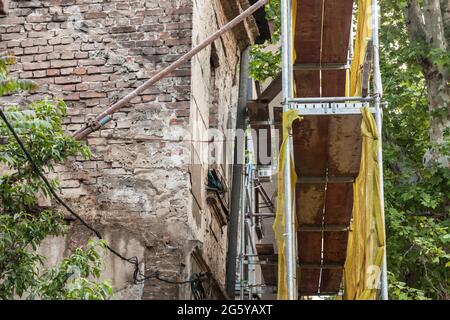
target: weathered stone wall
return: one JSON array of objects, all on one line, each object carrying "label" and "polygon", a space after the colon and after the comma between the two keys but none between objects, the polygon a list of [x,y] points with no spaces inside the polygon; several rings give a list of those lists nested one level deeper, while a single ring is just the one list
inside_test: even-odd
[{"label": "weathered stone wall", "polygon": [[[195,247],[199,247],[204,261],[222,286],[225,280],[226,227],[219,224],[207,204],[206,176],[208,168],[207,128],[229,129],[235,123],[233,112],[237,103],[239,48],[253,37],[247,22],[240,30],[247,30],[245,37],[238,39],[235,33],[229,33],[193,59],[192,63],[175,72],[132,101],[131,105],[117,113],[105,129],[90,135],[87,142],[93,154],[89,160],[74,159],[56,169],[56,176],[61,180],[62,194],[76,211],[102,232],[110,244],[125,256],[138,256],[147,271],[158,269],[163,277],[180,280],[187,278],[193,268],[190,253]],[[193,0],[52,0],[34,1],[11,1],[8,16],[0,18],[0,51],[13,51],[18,63],[12,68],[13,74],[21,78],[34,80],[39,86],[38,91],[26,99],[63,98],[68,106],[68,115],[64,125],[68,133],[80,129],[86,121],[135,88],[157,71],[168,65],[190,49],[192,43],[197,44],[226,22],[232,14],[230,4],[239,8],[245,1]],[[108,253],[105,258],[106,271],[104,277],[111,278],[118,298],[158,299],[189,298],[188,286],[175,286],[151,279],[142,286],[131,286],[133,267]],[[49,258],[49,263],[55,263],[76,246],[84,244],[91,235],[75,221],[66,237],[47,239],[41,249]],[[229,184],[230,173],[226,164],[216,168]],[[191,130],[193,142],[177,142],[187,130]],[[190,164],[194,158],[200,159],[200,169]],[[7,102],[19,102],[24,97],[17,97]],[[198,189],[198,197],[192,196],[194,188]]]},{"label": "weathered stone wall", "polygon": [[[213,129],[222,132],[233,129],[235,122],[235,113],[238,96],[239,74],[238,69],[240,53],[236,37],[230,32],[216,42],[211,46],[197,55],[192,61],[192,79],[191,124],[193,141],[192,146],[192,157],[194,161],[192,168],[192,180],[194,184],[206,184],[208,169],[217,169],[229,187],[231,174],[226,164],[229,164],[231,159],[225,159],[220,155],[221,151],[226,156],[226,149],[233,146],[223,141],[225,136],[215,136],[219,143],[209,144],[204,141],[210,141],[214,134]],[[226,226],[222,226],[212,211],[213,209],[205,201],[208,196],[215,197],[203,187],[198,195],[194,193],[193,201],[197,201],[198,209],[194,203],[190,224],[196,237],[203,243],[204,258],[211,268],[212,272],[223,287],[225,280],[226,237],[227,233]],[[196,0],[194,4],[193,31],[194,44],[198,44],[225,23],[226,19],[218,1]],[[210,156],[215,153],[215,157]]]},{"label": "weathered stone wall", "polygon": [[[158,268],[165,277],[183,277],[183,262],[186,243],[191,237],[187,221],[189,182],[186,166],[189,159],[189,146],[165,141],[177,137],[177,130],[186,127],[189,121],[190,79],[190,66],[188,65],[134,100],[132,104],[114,116],[114,120],[106,129],[91,135],[87,141],[93,155],[87,162],[77,159],[57,168],[57,176],[62,181],[62,194],[80,214],[104,232],[114,245],[125,255],[138,255],[147,268]],[[17,57],[18,63],[12,70],[21,78],[31,79],[39,84],[39,91],[29,99],[40,99],[47,95],[63,98],[69,106],[65,127],[70,132],[79,129],[91,115],[96,114],[140,84],[156,71],[168,65],[191,47],[192,5],[190,0],[132,1],[65,0],[61,1],[11,1],[9,14],[0,20],[1,50],[12,50]],[[107,269],[106,276],[113,276],[114,287],[118,291],[128,286],[131,278],[132,268],[116,258],[110,256],[106,261]],[[149,282],[142,298],[167,297],[178,297],[178,287],[162,284]],[[70,248],[67,243],[83,244],[89,236],[75,222],[62,248]],[[53,255],[60,256],[60,250],[55,248]]]}]

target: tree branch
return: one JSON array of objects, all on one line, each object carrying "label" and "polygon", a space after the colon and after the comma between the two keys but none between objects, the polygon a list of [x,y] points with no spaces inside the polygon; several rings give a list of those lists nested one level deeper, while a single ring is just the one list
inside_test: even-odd
[{"label": "tree branch", "polygon": [[406,20],[406,24],[409,32],[410,37],[414,40],[421,39],[425,40],[429,38],[425,27],[422,9],[421,8],[417,0],[410,0],[408,4],[405,16]]},{"label": "tree branch", "polygon": [[444,30],[446,34],[446,39],[448,39],[450,34],[450,2],[447,0],[441,0],[440,4],[441,8],[442,15],[444,27]]},{"label": "tree branch", "polygon": [[447,41],[445,35],[443,17],[439,0],[425,0],[424,7],[424,16],[426,32],[428,35],[427,41],[435,48],[446,50],[447,48]]}]

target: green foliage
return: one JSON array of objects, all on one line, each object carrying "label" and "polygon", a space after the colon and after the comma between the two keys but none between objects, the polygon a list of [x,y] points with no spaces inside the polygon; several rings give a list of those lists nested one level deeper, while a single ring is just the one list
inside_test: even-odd
[{"label": "green foliage", "polygon": [[[38,253],[38,249],[44,239],[50,236],[59,236],[64,234],[67,227],[60,212],[54,209],[48,211],[38,206],[38,195],[49,197],[49,191],[35,172],[15,139],[4,123],[0,119],[0,166],[1,170],[0,183],[0,299],[24,298],[55,299],[105,299],[111,295],[111,286],[107,281],[101,282],[92,281],[100,276],[101,260],[96,247],[104,248],[104,243],[89,243],[84,249],[78,248],[55,268],[48,269],[44,267],[45,258]],[[35,160],[36,166],[43,172],[53,171],[54,165],[64,163],[69,157],[78,156],[89,157],[89,150],[79,142],[64,134],[62,124],[66,111],[66,106],[63,101],[55,101],[44,100],[34,102],[24,107],[14,106],[3,109],[7,118]],[[34,88],[31,82],[8,79],[8,66],[15,61],[12,57],[0,54],[0,96]],[[50,180],[52,186],[57,190],[58,180]]]},{"label": "green foliage", "polygon": [[24,213],[7,214],[3,213],[0,214],[0,277],[1,281],[0,288],[0,299],[12,299],[16,295],[20,297],[30,288],[34,287],[38,278],[38,273],[37,266],[44,262],[43,257],[36,253],[36,250],[45,237],[49,235],[61,235],[64,231],[64,226],[61,215],[45,211],[36,216]]},{"label": "green foliage", "polygon": [[384,125],[385,194],[386,200],[388,267],[391,273],[390,280],[390,296],[396,299],[422,299],[426,297],[436,299],[449,299],[449,234],[448,230],[449,224],[448,207],[450,184],[450,170],[436,165],[424,166],[422,160],[424,155],[434,142],[429,140],[430,118],[426,84],[419,64],[424,57],[430,58],[437,64],[448,65],[448,53],[444,55],[430,48],[425,42],[419,40],[413,43],[409,39],[403,14],[404,2],[385,0],[381,2],[382,21],[380,37],[381,43],[381,64],[385,91],[384,99],[389,105],[385,110]]},{"label": "green foliage", "polygon": [[388,280],[390,284],[390,294],[398,300],[431,300],[426,297],[424,292],[420,290],[412,288],[408,286],[403,282],[397,280],[394,274],[388,271]]},{"label": "green foliage", "polygon": [[281,53],[280,49],[275,50],[277,52],[267,51],[267,43],[262,45],[256,45],[252,46],[250,53],[251,57],[250,64],[250,74],[253,79],[263,82],[270,78],[275,78],[280,71],[281,57]]},{"label": "green foliage", "polygon": [[90,242],[85,249],[77,248],[73,254],[63,260],[59,267],[46,270],[39,279],[37,286],[31,297],[37,296],[43,299],[50,299],[91,300],[102,300],[112,295],[112,287],[108,281],[104,281],[99,283],[93,282],[88,279],[91,276],[98,278],[103,268],[101,261],[101,257],[95,248],[99,246],[105,250],[106,244],[102,241],[98,243]]},{"label": "green foliage", "polygon": [[272,35],[271,40],[261,45],[253,45],[250,52],[250,65],[249,69],[250,75],[253,79],[263,82],[270,78],[275,78],[280,71],[281,59],[281,49],[279,45],[281,25],[281,15],[280,0],[270,0],[265,8],[266,14],[266,18],[274,23],[274,31]]},{"label": "green foliage", "polygon": [[7,75],[9,70],[9,65],[14,64],[15,60],[13,56],[7,53],[8,54],[0,54],[0,96],[12,94],[19,91],[33,90],[37,87],[33,82],[28,80],[8,79]]}]

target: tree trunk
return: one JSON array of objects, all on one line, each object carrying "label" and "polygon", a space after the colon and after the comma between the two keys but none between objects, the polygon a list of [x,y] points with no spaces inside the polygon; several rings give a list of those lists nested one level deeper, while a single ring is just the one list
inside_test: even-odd
[{"label": "tree trunk", "polygon": [[[450,122],[449,113],[450,89],[450,80],[448,66],[436,64],[430,56],[424,56],[418,61],[421,66],[427,85],[430,116],[430,140],[433,146],[427,153],[424,158],[426,164],[437,162],[444,166],[449,166],[449,158],[440,152],[439,146],[444,143],[445,135],[445,131],[448,130]],[[429,45],[431,50],[448,54],[448,39],[450,14],[449,16],[450,0],[424,0],[422,5],[416,0],[410,0],[406,12],[406,21],[410,38],[412,42],[424,41]]]}]

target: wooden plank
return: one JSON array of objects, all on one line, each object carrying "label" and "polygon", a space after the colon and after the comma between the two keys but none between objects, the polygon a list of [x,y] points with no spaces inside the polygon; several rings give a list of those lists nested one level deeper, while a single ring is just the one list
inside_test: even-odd
[{"label": "wooden plank", "polygon": [[327,163],[328,127],[329,117],[317,116],[309,116],[300,121],[295,122],[293,126],[293,139],[295,163],[296,171],[298,176],[325,176],[326,173]]},{"label": "wooden plank", "polygon": [[322,10],[322,0],[299,0],[297,3],[297,9],[296,26],[294,38],[295,43],[294,48],[296,52],[296,59],[295,63],[320,63],[320,55],[319,55],[321,43],[321,32]]},{"label": "wooden plank", "polygon": [[298,281],[298,287],[299,295],[314,295],[318,293],[319,282],[320,274],[320,270],[318,269],[299,269],[297,273]]},{"label": "wooden plank", "polygon": [[360,115],[348,115],[344,116],[335,116],[331,117],[328,129],[329,133],[328,148],[328,158],[329,176],[352,176],[357,177],[359,170],[361,158],[362,141],[361,138],[361,123],[362,119]]},{"label": "wooden plank", "polygon": [[296,210],[297,220],[300,225],[322,225],[322,216],[324,199],[325,193],[325,189],[323,184],[312,184],[304,185],[298,184],[296,187]]},{"label": "wooden plank", "polygon": [[324,255],[323,253],[324,264],[339,264],[344,265],[346,257],[346,251],[348,239],[348,232],[332,232],[324,234]]},{"label": "wooden plank", "polygon": [[281,92],[282,88],[282,77],[281,72],[280,72],[275,79],[273,79],[266,89],[262,92],[258,98],[261,102],[270,102]]},{"label": "wooden plank", "polygon": [[349,225],[352,214],[353,200],[353,183],[346,183],[344,184],[328,184],[327,189],[325,212],[325,219],[324,221],[325,225]]},{"label": "wooden plank", "polygon": [[322,73],[322,97],[341,97],[345,96],[346,74],[346,70],[323,70]]},{"label": "wooden plank", "polygon": [[341,285],[343,273],[343,270],[335,269],[323,269],[322,271],[320,288],[320,292],[323,293],[333,293],[337,295],[339,292]]},{"label": "wooden plank", "polygon": [[[294,48],[296,53],[296,64],[313,63],[320,63],[320,55],[319,55],[321,43],[321,29],[320,27],[322,19],[322,0],[310,0],[308,1],[298,1]],[[294,76],[296,88],[296,97],[316,97],[320,96],[320,72],[316,70],[303,70],[294,72]]]},{"label": "wooden plank", "polygon": [[295,93],[297,97],[320,97],[320,72],[316,70],[299,70],[294,72],[294,77],[296,89]]},{"label": "wooden plank", "polygon": [[[350,32],[352,18],[353,0],[345,0],[333,1],[329,0],[325,2],[323,28],[323,44],[322,63],[343,63],[347,62]],[[306,0],[301,0],[298,2],[302,2]]]},{"label": "wooden plank", "polygon": [[300,264],[304,263],[309,264],[320,264],[321,262],[322,233],[320,232],[297,232],[298,240],[298,258]]}]

